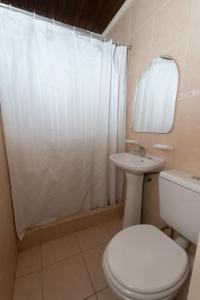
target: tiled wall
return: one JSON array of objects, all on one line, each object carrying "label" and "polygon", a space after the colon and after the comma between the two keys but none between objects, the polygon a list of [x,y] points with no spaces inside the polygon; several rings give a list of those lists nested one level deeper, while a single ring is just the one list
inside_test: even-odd
[{"label": "tiled wall", "polygon": [[[128,92],[127,115],[127,138],[139,140],[147,148],[148,152],[166,158],[168,168],[176,168],[194,173],[200,176],[200,7],[199,0],[135,0],[131,6],[111,29],[108,35],[114,39],[132,44],[133,48],[129,51],[128,72]],[[174,126],[171,132],[167,134],[162,134],[134,133],[131,128],[132,122],[133,92],[136,81],[146,64],[150,63],[152,59],[161,55],[168,55],[173,56],[179,66],[180,76],[179,93]],[[173,144],[176,150],[172,152],[166,152],[152,148],[152,144],[159,143]]]},{"label": "tiled wall", "polygon": [[194,265],[191,282],[188,298],[187,300],[199,300],[200,282],[200,237],[199,235],[199,240],[197,248],[196,256],[195,258]]},{"label": "tiled wall", "polygon": [[12,207],[11,196],[9,182],[8,170],[6,158],[1,124],[0,125],[0,299],[5,300],[11,300],[12,298],[13,289],[15,274],[16,263],[17,251],[15,234],[13,214]]},{"label": "tiled wall", "polygon": [[[167,162],[166,168],[175,168],[187,171],[200,176],[200,5],[199,0],[135,0],[109,32],[108,36],[116,40],[127,42],[132,45],[132,50],[129,51],[128,64],[127,110],[127,138],[137,140],[147,148],[147,152],[165,158]],[[143,70],[146,64],[150,63],[152,59],[161,55],[171,55],[177,62],[180,74],[180,79],[174,127],[171,132],[167,134],[136,133],[132,131],[133,94],[137,79]],[[144,190],[143,213],[143,221],[146,222],[156,224],[161,228],[162,224],[159,219],[157,184],[156,176],[153,176],[152,182],[145,183]],[[171,144],[175,146],[175,151],[169,152],[160,150],[153,148],[153,145],[158,143]]]}]

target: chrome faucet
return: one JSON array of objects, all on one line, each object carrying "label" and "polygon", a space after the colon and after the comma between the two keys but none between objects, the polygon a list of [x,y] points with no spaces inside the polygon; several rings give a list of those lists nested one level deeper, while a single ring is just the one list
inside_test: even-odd
[{"label": "chrome faucet", "polygon": [[143,157],[145,156],[146,152],[146,150],[144,146],[138,146],[138,154]]},{"label": "chrome faucet", "polygon": [[145,147],[141,145],[136,145],[136,149],[135,150],[132,144],[132,149],[131,153],[134,155],[138,155],[142,157],[145,157],[146,151]]}]

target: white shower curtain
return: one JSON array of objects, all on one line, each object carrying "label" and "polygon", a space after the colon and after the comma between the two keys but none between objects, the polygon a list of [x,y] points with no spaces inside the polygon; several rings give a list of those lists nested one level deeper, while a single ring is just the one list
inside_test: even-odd
[{"label": "white shower curtain", "polygon": [[116,193],[116,171],[109,163],[109,154],[124,150],[125,125],[126,47],[116,47],[110,42],[104,43],[95,39],[82,36],[71,30],[40,20],[1,8],[0,13],[0,93],[10,173],[15,216],[18,235],[21,238],[27,228],[53,220],[57,218],[113,203],[120,197],[122,187],[119,185],[120,190]]}]

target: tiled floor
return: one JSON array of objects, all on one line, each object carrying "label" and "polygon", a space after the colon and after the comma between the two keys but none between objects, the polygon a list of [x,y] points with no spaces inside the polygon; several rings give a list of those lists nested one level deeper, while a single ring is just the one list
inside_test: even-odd
[{"label": "tiled floor", "polygon": [[[65,236],[61,238],[50,241],[43,244],[23,251],[19,253],[15,287],[14,296],[14,300],[81,300],[85,299],[90,300],[118,300],[107,286],[102,267],[102,255],[105,247],[109,240],[121,229],[122,219],[120,218],[71,234]],[[185,283],[176,299],[177,300],[186,300],[190,277],[187,282]]]},{"label": "tiled floor", "polygon": [[17,270],[14,296],[14,300],[81,300],[85,299],[90,300],[116,300],[116,298],[107,286],[102,269],[102,255],[107,242],[121,229],[122,219],[115,219],[115,220],[98,225],[45,243],[41,245],[25,250],[19,253]]}]

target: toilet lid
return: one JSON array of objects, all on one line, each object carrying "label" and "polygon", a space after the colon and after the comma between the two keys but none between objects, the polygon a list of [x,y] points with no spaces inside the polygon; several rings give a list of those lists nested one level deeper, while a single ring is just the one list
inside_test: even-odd
[{"label": "toilet lid", "polygon": [[154,226],[148,225],[135,225],[137,226],[132,226],[118,233],[111,241],[108,245],[106,251],[106,259],[109,270],[119,284],[130,290],[140,293],[157,293],[169,289],[179,281],[180,281],[186,272],[188,267],[188,257],[185,251],[176,243]]}]

